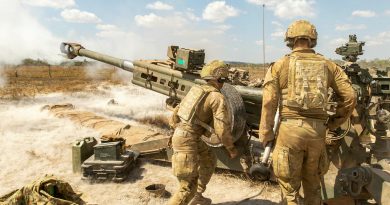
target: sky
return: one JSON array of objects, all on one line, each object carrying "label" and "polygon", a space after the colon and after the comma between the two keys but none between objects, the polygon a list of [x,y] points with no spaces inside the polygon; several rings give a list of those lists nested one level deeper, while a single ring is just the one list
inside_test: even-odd
[{"label": "sky", "polygon": [[165,59],[168,45],[176,45],[186,48],[205,49],[207,62],[215,59],[259,63],[263,62],[263,31],[262,27],[264,6],[265,62],[272,62],[290,52],[284,42],[284,34],[289,24],[298,19],[307,19],[316,26],[319,36],[316,51],[332,59],[341,59],[334,52],[335,48],[348,41],[348,34],[357,34],[359,40],[366,42],[365,53],[361,58],[369,60],[375,58],[390,59],[390,0],[231,0],[220,1],[202,0],[99,0],[0,0],[0,63],[16,63],[25,58],[38,58],[54,62],[63,61],[59,48],[61,42],[78,42],[86,48],[129,60],[142,59]]}]

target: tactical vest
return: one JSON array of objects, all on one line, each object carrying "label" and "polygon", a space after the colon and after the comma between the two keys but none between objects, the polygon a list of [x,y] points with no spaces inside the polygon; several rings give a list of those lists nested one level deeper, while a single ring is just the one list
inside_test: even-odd
[{"label": "tactical vest", "polygon": [[199,107],[200,103],[209,93],[214,91],[214,88],[210,89],[206,87],[203,87],[199,85],[194,85],[191,89],[183,99],[180,104],[179,110],[178,110],[177,114],[181,121],[187,123],[185,124],[199,125],[205,129],[208,133],[208,137],[209,137],[214,134],[215,134],[214,128],[208,124],[202,121],[195,115]]},{"label": "tactical vest", "polygon": [[198,108],[200,103],[207,95],[210,91],[210,90],[205,89],[199,85],[194,85],[187,94],[182,100],[178,111],[177,114],[181,120],[182,121],[191,124],[193,123],[195,118],[195,114]]},{"label": "tactical vest", "polygon": [[282,104],[289,107],[298,108],[305,110],[312,109],[326,109],[328,97],[328,69],[326,65],[326,60],[319,55],[306,55],[300,56],[292,54],[289,61],[288,76],[288,86],[286,89],[282,89]]}]

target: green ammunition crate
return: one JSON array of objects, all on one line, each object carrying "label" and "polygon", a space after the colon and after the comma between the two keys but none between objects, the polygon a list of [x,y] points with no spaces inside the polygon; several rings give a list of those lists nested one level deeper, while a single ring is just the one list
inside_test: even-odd
[{"label": "green ammunition crate", "polygon": [[98,144],[94,146],[94,152],[95,160],[106,161],[114,161],[119,159],[121,154],[122,154],[122,142],[120,141],[116,141],[114,142],[106,142]]},{"label": "green ammunition crate", "polygon": [[73,172],[76,173],[80,173],[81,171],[81,164],[87,159],[91,156],[92,156],[94,152],[94,148],[93,147],[97,144],[97,140],[95,138],[91,137],[85,137],[85,138],[77,140],[72,146],[72,164]]},{"label": "green ammunition crate", "polygon": [[[96,157],[92,156],[88,159],[82,164],[82,180],[88,180],[91,182],[102,182],[107,180],[111,180],[115,182],[120,182],[124,181],[128,178],[129,172],[134,165],[136,160],[139,156],[139,152],[134,151],[130,150],[127,150],[122,152],[122,153],[117,160],[97,160]],[[109,149],[102,149],[99,151],[106,151]],[[108,143],[101,143],[104,144]]]}]

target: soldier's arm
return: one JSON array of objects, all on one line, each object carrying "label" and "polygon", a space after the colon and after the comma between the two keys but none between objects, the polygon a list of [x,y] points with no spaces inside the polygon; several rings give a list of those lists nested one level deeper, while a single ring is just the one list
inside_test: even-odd
[{"label": "soldier's arm", "polygon": [[276,63],[269,68],[267,72],[264,80],[263,89],[263,96],[261,117],[259,129],[259,136],[260,142],[264,144],[269,141],[273,140],[275,138],[273,130],[274,124],[274,120],[278,105],[279,97],[278,80],[276,71],[276,67],[280,63]]},{"label": "soldier's arm", "polygon": [[229,114],[227,108],[226,102],[222,94],[214,92],[211,92],[209,97],[211,97],[211,107],[213,115],[213,125],[215,132],[220,138],[222,142],[222,143],[229,152],[234,149],[235,149],[233,142],[233,138],[231,132],[231,119]]},{"label": "soldier's arm", "polygon": [[356,95],[352,86],[351,82],[348,77],[342,69],[342,68],[335,64],[331,62],[330,77],[331,77],[330,81],[330,85],[335,92],[339,99],[335,115],[330,117],[328,123],[328,127],[330,130],[334,130],[347,120],[351,115],[356,104]]}]

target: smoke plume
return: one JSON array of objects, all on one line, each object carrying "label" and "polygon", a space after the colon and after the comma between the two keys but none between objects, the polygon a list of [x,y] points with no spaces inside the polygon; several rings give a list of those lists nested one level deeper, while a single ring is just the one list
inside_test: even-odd
[{"label": "smoke plume", "polygon": [[59,50],[58,48],[61,41],[42,25],[27,8],[21,5],[20,1],[14,1],[0,0],[0,30],[3,32],[0,32],[0,63],[18,63],[25,58],[31,58],[36,59],[38,58],[47,60],[52,62],[61,60],[59,55],[58,57]]}]

